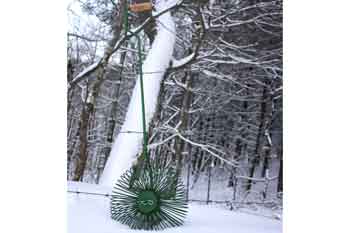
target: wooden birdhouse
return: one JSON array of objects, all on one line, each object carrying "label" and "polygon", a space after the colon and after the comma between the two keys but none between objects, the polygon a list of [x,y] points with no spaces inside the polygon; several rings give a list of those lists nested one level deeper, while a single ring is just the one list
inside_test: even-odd
[{"label": "wooden birdhouse", "polygon": [[130,9],[131,11],[136,13],[150,11],[152,10],[152,5],[151,0],[132,0],[130,5]]}]

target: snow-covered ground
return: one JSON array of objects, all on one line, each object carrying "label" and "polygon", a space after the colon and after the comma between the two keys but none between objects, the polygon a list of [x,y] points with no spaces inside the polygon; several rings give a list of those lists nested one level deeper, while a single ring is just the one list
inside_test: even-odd
[{"label": "snow-covered ground", "polygon": [[[191,204],[189,206],[189,212],[184,225],[180,227],[164,229],[163,233],[195,233],[199,232],[204,233],[278,233],[282,232],[282,222],[278,220],[227,210],[216,206]],[[109,198],[102,196],[98,196],[82,194],[68,193],[68,233],[115,233],[148,232],[150,231],[132,230],[127,226],[116,222],[110,218],[109,211]],[[68,182],[68,190],[99,193],[107,193],[110,188],[97,185],[74,182]]]}]

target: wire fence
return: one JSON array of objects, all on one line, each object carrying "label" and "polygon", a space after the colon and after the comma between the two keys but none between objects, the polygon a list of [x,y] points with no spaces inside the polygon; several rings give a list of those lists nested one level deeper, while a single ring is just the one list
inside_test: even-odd
[{"label": "wire fence", "polygon": [[[234,176],[232,179],[233,185],[229,189],[213,187],[213,183],[212,178],[210,174],[206,177],[206,186],[203,184],[200,190],[190,188],[190,179],[188,175],[185,179],[184,185],[186,186],[186,197],[187,201],[192,202],[202,203],[209,204],[225,204],[232,207],[234,205],[249,205],[253,204],[260,205],[271,205],[281,203],[282,199],[282,193],[280,192],[271,193],[271,188],[270,191],[270,198],[267,198],[267,194],[269,191],[269,187],[271,187],[271,183],[276,181],[277,177],[253,178],[246,177],[240,176]],[[251,190],[245,192],[244,198],[239,198],[238,194],[239,186],[243,187],[244,185],[239,185],[239,180],[246,181],[250,179],[257,183],[262,183],[260,190]],[[68,193],[99,196],[109,198],[114,195],[109,193],[95,192],[91,192],[76,190],[67,190]],[[224,200],[220,200],[215,196],[214,192],[219,193],[228,192],[232,192],[231,197]],[[251,200],[247,198],[250,193],[261,195],[260,199]],[[193,192],[200,193],[202,198],[196,198]],[[271,196],[275,196],[275,198],[271,198]]]},{"label": "wire fence", "polygon": [[[228,204],[233,204],[231,203],[238,204],[266,204],[266,202],[256,202],[250,201],[246,202],[240,201],[229,201],[211,200],[208,201],[204,200],[193,199],[189,199],[186,201],[193,202],[204,203],[209,204],[209,203]],[[67,190],[67,193],[71,193],[79,195],[80,194],[87,195],[100,196],[104,197],[109,198],[113,196],[113,194],[105,193],[98,193],[81,191]]]},{"label": "wire fence", "polygon": [[[266,204],[266,202],[256,202],[250,201],[246,202],[240,201],[229,201],[211,200],[208,201],[204,200],[193,199],[189,199],[186,201],[193,202],[204,203],[209,204],[209,203],[228,204],[233,204],[231,203],[238,204]],[[80,194],[87,195],[100,196],[104,197],[109,198],[113,196],[113,194],[105,193],[98,193],[81,191],[69,190],[67,190],[67,193],[71,193],[79,195]]]}]

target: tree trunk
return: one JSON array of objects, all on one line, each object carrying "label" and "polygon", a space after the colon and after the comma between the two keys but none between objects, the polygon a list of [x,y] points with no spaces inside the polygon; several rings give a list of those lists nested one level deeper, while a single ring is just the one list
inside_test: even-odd
[{"label": "tree trunk", "polygon": [[[265,139],[265,131],[268,127],[269,123],[271,120],[272,102],[271,95],[269,91],[269,87],[265,86],[263,90],[262,99],[261,109],[260,120],[259,128],[258,132],[256,145],[253,159],[252,160],[251,168],[249,170],[249,177],[253,178],[256,168],[259,164],[259,160],[263,157],[262,155],[265,142],[264,137]],[[252,184],[252,180],[248,180],[248,183],[246,189],[248,192],[251,188]]]},{"label": "tree trunk", "polygon": [[[192,79],[191,75],[186,72],[185,76],[183,78],[183,83],[185,83],[186,88],[184,91],[184,95],[183,95],[179,121],[180,121],[179,130],[180,134],[186,133],[185,132],[188,126],[189,116],[189,111],[191,103],[191,99],[192,91],[191,93],[190,89],[192,86]],[[185,144],[185,142],[178,137],[175,140],[175,158],[177,163],[176,170],[178,176],[181,175],[182,165],[183,155]]]},{"label": "tree trunk", "polygon": [[281,157],[279,170],[278,183],[277,188],[277,192],[283,192],[283,158]]},{"label": "tree trunk", "polygon": [[210,195],[211,185],[212,169],[212,162],[211,162],[208,167],[208,179],[207,194],[206,203],[208,204],[210,201]]},{"label": "tree trunk", "polygon": [[268,174],[269,157],[270,155],[270,148],[268,148],[267,150],[266,148],[265,155],[263,157],[262,168],[261,173],[261,177],[266,177]]},{"label": "tree trunk", "polygon": [[73,180],[76,181],[81,181],[82,179],[85,168],[88,155],[87,148],[87,136],[90,113],[92,111],[91,106],[84,104],[82,111],[80,120],[79,139],[80,142],[79,147],[79,155],[78,160],[74,174],[74,176]]},{"label": "tree trunk", "polygon": [[88,155],[87,154],[87,135],[89,120],[93,111],[93,107],[101,85],[105,77],[106,72],[109,59],[111,57],[114,48],[120,36],[122,28],[123,22],[123,17],[126,13],[124,9],[126,4],[127,4],[126,0],[121,0],[119,3],[120,9],[119,14],[116,16],[114,25],[112,25],[113,29],[113,34],[112,39],[108,42],[101,62],[101,66],[97,69],[96,74],[96,78],[93,83],[91,92],[87,93],[88,97],[84,104],[81,116],[80,138],[80,151],[78,164],[76,168],[74,177],[73,181],[78,181],[82,179],[86,164]]},{"label": "tree trunk", "polygon": [[[144,89],[146,123],[148,126],[155,112],[158,98],[161,81],[169,66],[174,48],[176,35],[172,32],[175,31],[175,24],[169,11],[161,15],[160,15],[157,21],[157,34],[150,50],[142,66],[144,80],[148,80],[144,84]],[[142,146],[143,138],[143,134],[119,134],[115,140],[109,157],[99,183],[109,186],[115,184],[122,174],[129,169],[136,160]],[[135,131],[139,132],[143,130],[141,106],[141,83],[139,78],[135,85],[132,96],[125,119],[122,127],[122,131]],[[165,1],[159,1],[155,6],[157,12],[164,10],[167,5]],[[170,28],[171,33],[164,27],[160,26],[160,24],[164,24],[168,28]],[[163,71],[156,73],[153,71]]]}]

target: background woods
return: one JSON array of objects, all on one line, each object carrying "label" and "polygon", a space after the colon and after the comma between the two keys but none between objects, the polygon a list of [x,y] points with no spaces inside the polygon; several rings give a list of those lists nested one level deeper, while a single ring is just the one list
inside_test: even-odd
[{"label": "background woods", "polygon": [[[181,171],[189,199],[208,202],[213,201],[231,201],[235,203],[263,202],[280,203],[280,195],[283,191],[282,172],[282,0],[185,1],[172,9],[172,13],[175,18],[177,37],[173,60],[163,79],[156,114],[150,125],[149,151],[160,163],[176,165]],[[123,133],[143,133],[129,131],[121,132],[120,128],[123,122],[137,74],[137,39],[126,37],[125,30],[126,9],[131,2],[126,0],[115,1],[107,0],[76,0],[68,7],[69,21],[76,26],[70,26],[68,34],[68,59],[67,149],[67,179],[92,183],[98,183],[116,135]],[[130,29],[137,30],[142,38],[142,54],[147,54],[156,32],[154,26],[157,19],[148,12],[140,14],[129,11],[128,18]],[[82,10],[84,17],[76,12]]]}]

